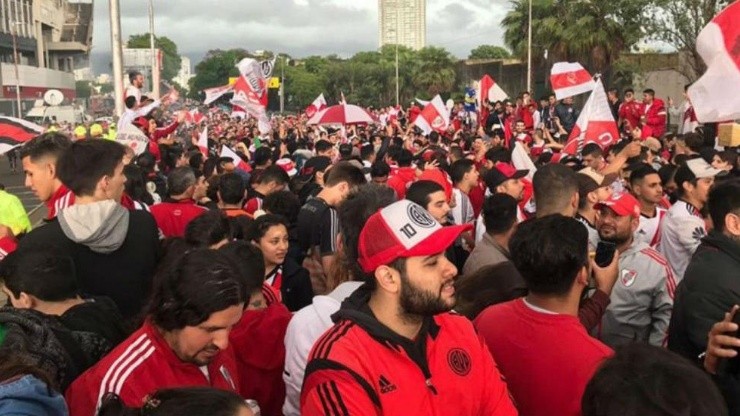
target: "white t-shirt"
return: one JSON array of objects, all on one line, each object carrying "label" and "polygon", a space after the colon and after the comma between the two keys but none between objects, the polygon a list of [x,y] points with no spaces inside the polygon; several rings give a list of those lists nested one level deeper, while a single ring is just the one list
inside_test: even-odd
[{"label": "white t-shirt", "polygon": [[648,217],[642,214],[640,216],[640,223],[634,235],[635,240],[644,242],[654,248],[660,243],[660,230],[663,219],[668,211],[662,207],[657,207],[654,217]]},{"label": "white t-shirt", "polygon": [[457,205],[451,211],[453,219],[455,224],[460,225],[474,222],[474,212],[469,196],[457,188],[453,188],[453,194]]}]

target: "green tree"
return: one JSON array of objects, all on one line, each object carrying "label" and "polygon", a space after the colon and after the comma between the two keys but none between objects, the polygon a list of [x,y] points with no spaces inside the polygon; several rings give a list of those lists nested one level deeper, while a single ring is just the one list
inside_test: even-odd
[{"label": "green tree", "polygon": [[503,47],[494,45],[487,45],[483,44],[485,45],[480,45],[472,50],[471,51],[467,59],[504,59],[508,58],[512,55],[508,50]]},{"label": "green tree", "polygon": [[417,56],[417,64],[414,70],[413,82],[417,91],[426,93],[425,98],[430,98],[438,94],[452,91],[455,83],[456,74],[454,67],[454,62],[451,54],[443,48],[433,47],[425,47],[418,51]]},{"label": "green tree", "polygon": [[201,91],[205,89],[224,85],[228,82],[228,78],[238,76],[238,70],[235,65],[242,59],[251,56],[245,49],[232,49],[230,50],[212,50],[207,53],[203,60],[195,66],[196,75],[189,81],[189,96],[192,98],[199,98]]},{"label": "green tree", "polygon": [[102,94],[106,94],[111,93],[114,91],[114,87],[112,83],[109,83],[105,84],[101,84],[100,87],[100,93]]},{"label": "green tree", "polygon": [[88,98],[92,95],[93,90],[92,89],[92,83],[88,81],[76,81],[75,84],[76,96],[83,99]]},{"label": "green tree", "polygon": [[729,0],[661,0],[648,13],[648,29],[652,40],[662,41],[672,46],[679,51],[688,53],[688,68],[680,68],[681,72],[691,81],[695,80],[706,70],[706,66],[696,49],[696,40],[700,32],[711,20],[717,14],[729,4]]},{"label": "green tree", "polygon": [[[170,81],[177,76],[181,66],[181,58],[178,52],[177,45],[167,37],[159,37],[155,36],[155,47],[162,50],[163,56],[163,66],[161,74],[163,80]],[[150,36],[148,32],[144,34],[138,34],[130,36],[126,46],[129,48],[150,48]]]}]

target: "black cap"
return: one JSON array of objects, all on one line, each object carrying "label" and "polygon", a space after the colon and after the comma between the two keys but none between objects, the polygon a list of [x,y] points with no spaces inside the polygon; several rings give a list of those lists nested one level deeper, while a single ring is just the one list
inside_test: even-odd
[{"label": "black cap", "polygon": [[322,172],[332,164],[331,158],[324,156],[316,156],[306,161],[301,171],[301,176],[313,176],[317,172]]}]

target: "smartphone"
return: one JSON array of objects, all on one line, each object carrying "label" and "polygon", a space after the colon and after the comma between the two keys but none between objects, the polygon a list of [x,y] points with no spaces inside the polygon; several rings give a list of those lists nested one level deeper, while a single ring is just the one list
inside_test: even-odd
[{"label": "smartphone", "polygon": [[[740,349],[735,348],[739,354],[732,358],[726,359],[720,359],[717,366],[717,374],[724,375],[736,375],[740,373]],[[740,311],[735,313],[732,321],[740,327]],[[733,332],[727,333],[725,335],[736,337],[740,336],[740,331]]]},{"label": "smartphone", "polygon": [[616,244],[611,242],[600,241],[597,246],[594,262],[600,267],[605,267],[611,264],[614,254],[616,250]]}]

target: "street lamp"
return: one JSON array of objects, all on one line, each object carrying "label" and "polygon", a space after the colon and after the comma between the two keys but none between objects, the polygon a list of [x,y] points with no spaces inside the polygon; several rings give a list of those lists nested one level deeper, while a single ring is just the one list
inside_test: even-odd
[{"label": "street lamp", "polygon": [[280,93],[280,113],[282,114],[284,110],[284,97],[285,83],[284,72],[285,66],[289,61],[289,60],[284,54],[281,56],[282,60],[281,70]]},{"label": "street lamp", "polygon": [[397,3],[396,12],[396,22],[395,39],[395,67],[396,89],[396,107],[398,107],[400,103],[399,100],[399,57],[398,53],[399,33],[399,12],[400,8]]},{"label": "street lamp", "polygon": [[12,24],[12,36],[13,44],[14,62],[14,66],[16,85],[16,98],[17,114],[17,118],[22,118],[21,102],[20,97],[20,88],[19,73],[18,62],[19,60],[17,46],[17,26],[23,24],[23,22],[14,21]]}]

